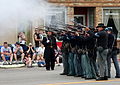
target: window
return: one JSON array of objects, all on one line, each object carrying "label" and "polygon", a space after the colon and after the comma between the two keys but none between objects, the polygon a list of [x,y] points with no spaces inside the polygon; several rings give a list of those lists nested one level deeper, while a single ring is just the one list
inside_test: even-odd
[{"label": "window", "polygon": [[106,26],[110,26],[113,27],[113,32],[116,34],[118,34],[117,37],[120,38],[120,9],[104,9],[103,12],[103,20]]}]

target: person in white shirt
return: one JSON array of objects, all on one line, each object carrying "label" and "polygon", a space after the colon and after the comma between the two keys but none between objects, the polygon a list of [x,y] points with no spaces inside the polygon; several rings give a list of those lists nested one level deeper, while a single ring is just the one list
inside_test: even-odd
[{"label": "person in white shirt", "polygon": [[37,60],[40,61],[44,60],[44,52],[45,48],[43,44],[41,44],[39,48],[35,51],[37,51]]},{"label": "person in white shirt", "polygon": [[13,55],[10,47],[9,47],[7,42],[4,42],[4,44],[2,48],[1,49],[1,56],[4,62],[3,64],[6,65],[7,63],[6,57],[10,58],[10,60],[9,64],[12,64]]}]

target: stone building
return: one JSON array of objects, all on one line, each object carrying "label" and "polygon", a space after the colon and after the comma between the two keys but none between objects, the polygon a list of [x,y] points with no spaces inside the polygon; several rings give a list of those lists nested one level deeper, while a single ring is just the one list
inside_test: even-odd
[{"label": "stone building", "polygon": [[96,27],[98,23],[102,23],[101,22],[105,24],[105,25],[109,27],[113,27],[113,29],[114,33],[118,34],[118,47],[120,47],[120,0],[48,0],[49,2],[57,5],[64,6],[66,7],[66,23],[71,24],[72,24],[74,23],[70,20],[72,19],[76,20],[78,22],[84,24],[82,25],[86,25],[90,27]]},{"label": "stone building", "polygon": [[83,23],[81,24],[86,25],[91,27],[95,27],[98,23],[102,22],[105,23],[106,26],[113,27],[114,32],[117,33],[118,33],[118,37],[120,38],[120,0],[47,0],[51,3],[58,5],[65,6],[67,10],[67,16],[66,20],[68,22],[66,23],[73,24],[70,20],[74,18],[77,22]]}]

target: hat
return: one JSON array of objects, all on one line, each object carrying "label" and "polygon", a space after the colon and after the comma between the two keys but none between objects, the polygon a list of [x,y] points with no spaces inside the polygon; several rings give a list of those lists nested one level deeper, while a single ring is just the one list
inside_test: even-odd
[{"label": "hat", "polygon": [[38,29],[41,31],[45,31],[45,29],[43,28]]},{"label": "hat", "polygon": [[31,44],[33,43],[29,43],[29,46],[33,45]]},{"label": "hat", "polygon": [[112,27],[109,27],[105,28],[105,31],[112,31],[114,29]]},{"label": "hat", "polygon": [[105,28],[107,27],[103,24],[105,23],[99,23],[97,27],[95,28],[103,27],[101,28]]},{"label": "hat", "polygon": [[45,32],[52,32],[53,30],[49,28],[45,30],[47,31]]},{"label": "hat", "polygon": [[18,42],[15,43],[18,45],[20,45],[20,43]]}]

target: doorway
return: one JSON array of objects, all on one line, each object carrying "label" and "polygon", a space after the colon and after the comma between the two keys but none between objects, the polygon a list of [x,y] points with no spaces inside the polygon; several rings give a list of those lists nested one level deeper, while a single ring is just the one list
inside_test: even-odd
[{"label": "doorway", "polygon": [[108,20],[107,28],[108,27],[112,27],[113,28],[113,32],[115,35],[117,39],[118,32],[117,27],[116,29],[115,23],[113,19],[112,15],[111,15]]}]

